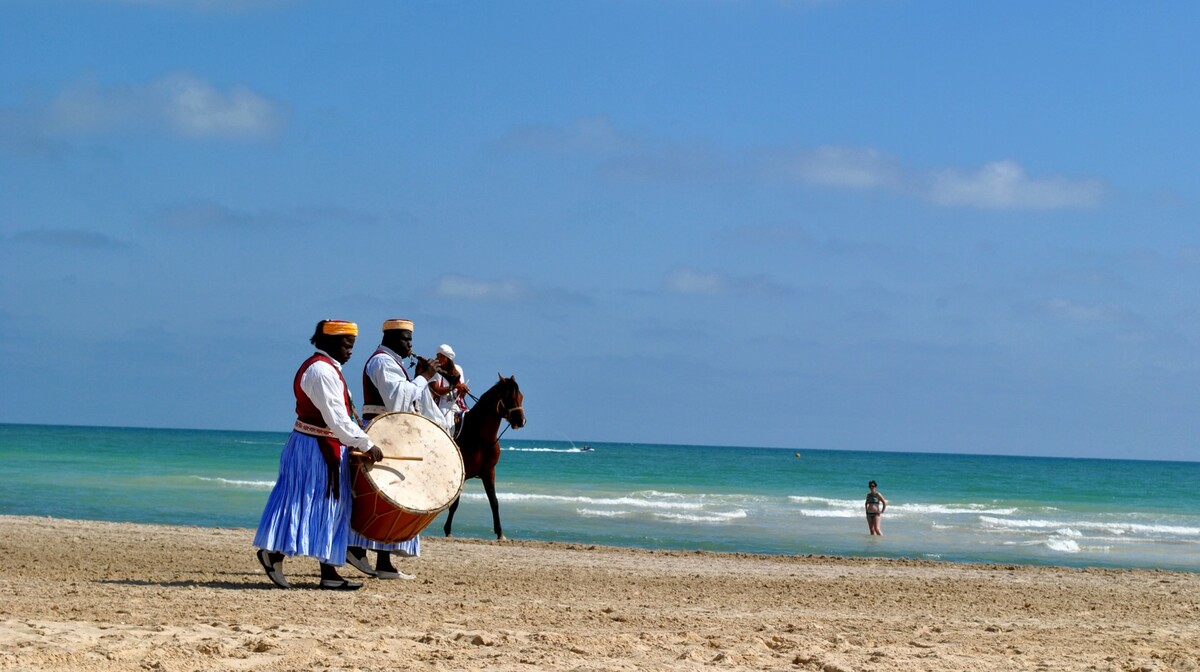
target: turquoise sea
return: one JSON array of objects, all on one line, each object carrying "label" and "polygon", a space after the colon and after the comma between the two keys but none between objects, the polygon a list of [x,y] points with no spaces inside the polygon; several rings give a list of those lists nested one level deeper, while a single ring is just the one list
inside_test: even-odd
[{"label": "turquoise sea", "polygon": [[[583,442],[516,440],[505,434],[498,476],[502,520],[507,537],[661,549],[697,549],[732,552],[926,558],[951,561],[1200,570],[1200,513],[1187,495],[1200,477],[1200,462],[1163,462],[847,451],[635,444],[591,443],[592,451],[581,451]],[[0,425],[0,514],[217,527],[255,527],[275,476],[286,433],[13,425]],[[490,514],[479,480],[468,481],[455,522],[455,536],[492,538]],[[883,522],[884,537],[869,537],[861,504],[872,478],[891,503]],[[425,532],[440,535],[442,516]]]}]

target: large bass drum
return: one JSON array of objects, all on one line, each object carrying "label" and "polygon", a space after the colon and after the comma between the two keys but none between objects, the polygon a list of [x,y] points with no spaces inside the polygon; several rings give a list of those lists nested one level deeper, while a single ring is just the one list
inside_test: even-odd
[{"label": "large bass drum", "polygon": [[365,538],[384,543],[393,543],[410,539],[417,535],[460,495],[464,480],[464,465],[458,447],[446,431],[429,419],[413,413],[394,412],[380,415],[369,424],[366,431],[373,444],[380,448],[385,459],[370,466],[356,462],[352,476],[353,501],[351,515],[351,527]]}]

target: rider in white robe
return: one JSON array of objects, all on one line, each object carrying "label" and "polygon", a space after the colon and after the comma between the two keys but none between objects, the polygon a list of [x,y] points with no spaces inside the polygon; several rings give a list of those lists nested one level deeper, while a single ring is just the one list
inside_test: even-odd
[{"label": "rider in white robe", "polygon": [[462,415],[468,410],[464,398],[469,391],[463,368],[455,362],[455,351],[447,344],[441,344],[434,361],[434,367],[439,372],[430,379],[429,386],[440,412],[444,417],[443,424],[452,435],[456,435],[456,429],[460,424]]}]

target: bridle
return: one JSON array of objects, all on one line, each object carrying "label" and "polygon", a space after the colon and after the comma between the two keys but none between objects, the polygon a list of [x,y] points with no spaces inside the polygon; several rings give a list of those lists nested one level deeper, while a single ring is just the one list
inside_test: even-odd
[{"label": "bridle", "polygon": [[523,414],[523,407],[519,405],[511,407],[506,406],[504,398],[497,401],[497,414],[501,416],[511,427],[513,423],[509,415],[520,410]]},{"label": "bridle", "polygon": [[504,399],[497,400],[497,413],[507,421],[511,422],[508,416],[512,413],[518,411],[523,411],[523,407],[519,405],[512,407],[506,407]]},{"label": "bridle", "polygon": [[[509,417],[511,413],[518,411],[523,412],[523,406],[519,405],[511,407],[506,406],[504,397],[497,400],[496,406],[497,414],[508,424],[499,433],[496,439],[496,445],[499,446],[500,439],[509,429],[513,427],[513,424]],[[480,400],[468,391],[467,395],[476,402]]]}]

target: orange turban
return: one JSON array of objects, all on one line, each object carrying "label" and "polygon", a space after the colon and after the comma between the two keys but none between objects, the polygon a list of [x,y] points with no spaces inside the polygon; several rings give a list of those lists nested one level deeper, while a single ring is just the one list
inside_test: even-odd
[{"label": "orange turban", "polygon": [[325,320],[322,326],[322,333],[326,335],[343,336],[358,336],[358,328],[356,323],[338,320]]}]

